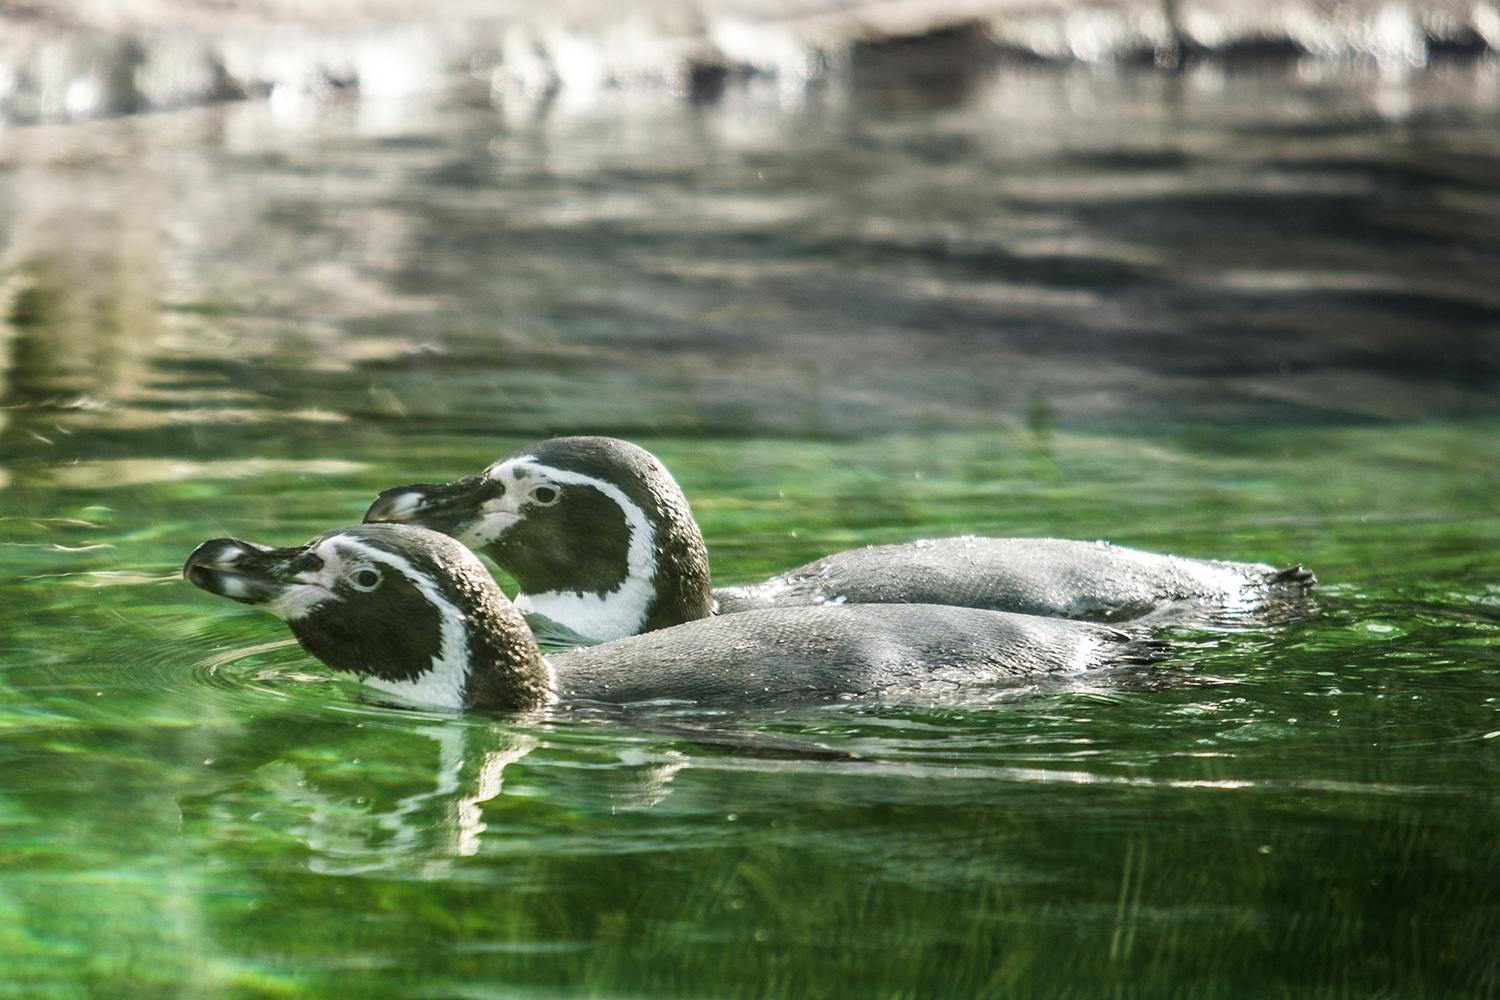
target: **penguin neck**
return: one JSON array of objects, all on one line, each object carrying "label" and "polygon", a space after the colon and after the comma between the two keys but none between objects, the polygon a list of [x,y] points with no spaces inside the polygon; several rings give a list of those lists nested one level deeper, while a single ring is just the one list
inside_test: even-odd
[{"label": "penguin neck", "polygon": [[542,616],[582,636],[601,643],[706,617],[712,613],[713,602],[706,548],[695,522],[690,519],[683,523],[653,524],[643,516],[627,516],[630,532],[623,575],[617,576],[606,586],[595,589],[563,586],[545,590],[522,589],[515,599],[516,607],[525,613]]},{"label": "penguin neck", "polygon": [[677,488],[656,492],[642,506],[614,484],[592,477],[549,470],[552,479],[589,485],[611,501],[624,531],[606,534],[579,533],[568,541],[577,548],[565,561],[566,569],[548,563],[546,576],[535,573],[535,563],[506,550],[510,539],[502,538],[492,548],[491,557],[514,576],[521,589],[515,604],[526,613],[540,615],[580,635],[598,641],[609,641],[703,617],[711,613],[712,601],[706,549],[699,530]]},{"label": "penguin neck", "polygon": [[514,605],[524,613],[540,615],[580,635],[596,641],[603,642],[636,634],[644,630],[657,596],[654,579],[631,573],[615,587],[606,591],[558,590],[535,593],[522,592],[517,595]]},{"label": "penguin neck", "polygon": [[511,712],[535,709],[556,701],[555,674],[541,654],[525,620],[490,581],[489,586],[474,608],[462,615],[450,614],[443,621],[444,633],[453,633],[445,641],[442,655],[433,658],[432,668],[414,677],[397,679],[363,672],[359,679],[368,688],[412,705],[451,710],[472,708]]},{"label": "penguin neck", "polygon": [[504,711],[523,711],[541,707],[556,700],[555,676],[550,665],[543,657],[530,630],[520,612],[506,600],[495,586],[493,592],[477,611],[468,617],[470,654],[464,687],[463,706]]},{"label": "penguin neck", "polygon": [[708,617],[713,614],[714,602],[707,549],[700,529],[678,490],[669,500],[681,505],[680,511],[670,501],[663,513],[664,523],[659,531],[656,549],[655,597],[642,630],[654,630]]}]

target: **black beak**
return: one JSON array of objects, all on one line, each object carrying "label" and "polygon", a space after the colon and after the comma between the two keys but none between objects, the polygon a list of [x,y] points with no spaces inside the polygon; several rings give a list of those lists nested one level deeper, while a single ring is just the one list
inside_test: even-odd
[{"label": "black beak", "polygon": [[183,578],[196,586],[215,594],[248,604],[262,604],[280,595],[286,588],[292,561],[303,549],[276,549],[232,538],[220,538],[202,542],[189,557],[183,567]]},{"label": "black beak", "polygon": [[421,483],[395,487],[381,492],[364,514],[364,523],[385,522],[411,524],[454,536],[480,515],[480,505],[500,492],[498,486],[481,476],[472,476],[446,484]]}]

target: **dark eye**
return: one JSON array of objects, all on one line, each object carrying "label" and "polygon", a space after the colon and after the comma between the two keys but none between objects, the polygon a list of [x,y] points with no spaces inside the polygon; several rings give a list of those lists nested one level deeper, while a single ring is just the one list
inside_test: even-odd
[{"label": "dark eye", "polygon": [[373,568],[365,567],[354,572],[349,579],[351,584],[355,589],[366,592],[371,591],[380,585],[382,577],[379,571]]},{"label": "dark eye", "polygon": [[541,506],[549,506],[560,500],[561,492],[557,487],[546,484],[541,484],[532,488],[528,494],[531,501]]}]

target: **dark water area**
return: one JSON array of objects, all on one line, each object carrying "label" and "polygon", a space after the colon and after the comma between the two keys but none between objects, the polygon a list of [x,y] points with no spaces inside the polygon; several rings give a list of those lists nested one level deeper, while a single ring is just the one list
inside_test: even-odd
[{"label": "dark water area", "polygon": [[[1195,65],[1182,72],[1012,67],[960,86],[730,87],[714,102],[628,92],[496,103],[463,87],[421,102],[278,100],[3,132],[0,147],[0,994],[21,996],[1478,997],[1500,994],[1500,183],[1500,74],[1488,62],[1439,62],[1413,74],[1343,64]],[[744,582],[848,546],[966,533],[1097,538],[1184,555],[1308,563],[1322,581],[1307,619],[1171,630],[1176,657],[1149,669],[1107,671],[1007,688],[967,706],[818,706],[757,713],[717,707],[508,719],[403,711],[370,702],[297,649],[279,623],[187,587],[177,570],[197,541],[224,533],[285,546],[356,519],[381,488],[468,473],[529,440],[570,431],[628,436],[661,455],[693,501],[720,583]]]}]

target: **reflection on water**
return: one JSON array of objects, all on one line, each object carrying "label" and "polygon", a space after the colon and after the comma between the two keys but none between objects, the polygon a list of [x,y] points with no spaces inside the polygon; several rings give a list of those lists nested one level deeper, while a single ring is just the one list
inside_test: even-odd
[{"label": "reflection on water", "polygon": [[[247,839],[268,824],[307,853],[307,870],[320,874],[351,875],[390,872],[414,878],[441,879],[453,876],[453,859],[477,854],[486,828],[482,807],[501,793],[506,767],[526,757],[537,745],[534,736],[454,720],[394,730],[392,723],[365,728],[339,724],[303,729],[292,744],[227,787],[196,798],[189,807],[193,819],[212,839]],[[261,753],[278,744],[265,733],[253,732],[246,752]],[[400,754],[391,754],[393,740],[403,744]]]},{"label": "reflection on water", "polygon": [[704,108],[637,94],[517,121],[486,106],[416,104],[373,129],[355,105],[318,105],[290,123],[262,104],[11,133],[3,202],[8,302],[4,452],[11,477],[31,463],[148,451],[131,443],[175,439],[170,455],[249,445],[269,422],[294,441],[329,440],[332,423],[360,422],[526,434],[531,428],[832,436],[887,430],[1020,426],[1036,411],[1066,425],[1492,414],[1496,360],[1494,133],[1500,90],[1493,68],[1459,64],[1402,82],[1402,109],[1387,111],[1380,80],[1205,68],[1182,76],[1008,71],[959,107],[913,110],[860,105],[859,91],[785,112],[746,89]]},{"label": "reflection on water", "polygon": [[[1011,68],[952,88],[726,86],[718,103],[607,91],[587,101],[488,91],[404,102],[274,101],[5,132],[0,158],[0,845],[0,981],[32,995],[208,995],[1009,996],[1111,991],[1144,996],[1486,996],[1500,988],[1493,903],[1500,635],[1497,254],[1500,79],[1487,64],[1438,64],[1406,77],[1296,63],[1260,70],[1189,64],[1180,74]],[[1188,555],[1308,563],[1321,577],[1316,616],[1180,628],[1170,664],[1019,688],[986,705],[817,707],[757,714],[705,708],[505,720],[435,716],[372,705],[305,656],[273,620],[198,593],[177,578],[182,559],[201,538],[231,534],[289,544],[358,518],[379,488],[476,469],[524,441],[570,430],[633,436],[664,458],[691,497],[721,583],[755,580],[841,547],[967,532],[1100,538]]]}]

